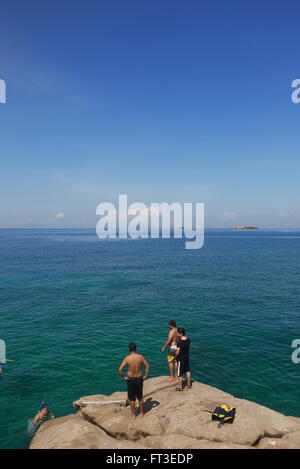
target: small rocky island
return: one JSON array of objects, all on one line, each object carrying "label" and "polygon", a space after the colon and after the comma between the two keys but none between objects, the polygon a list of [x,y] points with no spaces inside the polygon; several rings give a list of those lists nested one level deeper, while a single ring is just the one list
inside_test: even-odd
[{"label": "small rocky island", "polygon": [[[145,381],[144,390],[146,415],[133,420],[129,419],[130,409],[124,405],[112,404],[117,401],[126,402],[126,392],[115,392],[111,396],[99,395],[85,397],[74,402],[78,413],[48,421],[42,425],[30,444],[30,449],[181,449],[300,449],[300,418],[285,416],[275,411],[253,402],[235,397],[218,389],[199,382],[194,382],[191,389],[185,388],[183,392],[175,392],[175,383],[168,383],[168,377],[157,377]],[[218,428],[218,422],[212,421],[210,411],[221,404],[226,404],[237,409],[235,421],[231,424],[224,424],[222,428]],[[108,405],[98,405],[106,401]]]},{"label": "small rocky island", "polygon": [[235,226],[231,227],[231,229],[238,230],[255,230],[259,229],[258,227],[254,226],[245,226],[241,225],[243,226]]}]

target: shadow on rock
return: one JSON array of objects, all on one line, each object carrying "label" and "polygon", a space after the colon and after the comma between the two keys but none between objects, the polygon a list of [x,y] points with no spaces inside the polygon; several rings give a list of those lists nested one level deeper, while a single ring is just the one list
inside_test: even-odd
[{"label": "shadow on rock", "polygon": [[154,408],[160,405],[160,402],[149,397],[144,403],[144,409],[145,413],[147,413],[151,411]]}]

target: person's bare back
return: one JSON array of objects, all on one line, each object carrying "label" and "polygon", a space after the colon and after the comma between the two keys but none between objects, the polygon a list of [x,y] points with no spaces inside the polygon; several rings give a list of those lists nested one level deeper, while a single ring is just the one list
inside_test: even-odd
[{"label": "person's bare back", "polygon": [[[128,394],[128,400],[129,400],[132,413],[131,418],[136,419],[135,408],[135,402],[137,398],[139,402],[140,411],[140,415],[143,416],[144,415],[143,404],[143,380],[148,377],[150,368],[148,363],[144,357],[136,352],[136,344],[130,342],[129,347],[130,355],[126,356],[123,361],[119,369],[119,373],[123,379],[127,380]],[[127,377],[124,376],[123,371],[125,367],[128,367]],[[146,367],[145,368],[145,373],[143,374],[142,366]]]},{"label": "person's bare back", "polygon": [[128,355],[125,359],[126,360],[126,364],[128,367],[128,377],[133,378],[141,377],[143,376],[142,365],[146,366],[144,357],[142,355],[135,353],[136,354],[132,354]]}]

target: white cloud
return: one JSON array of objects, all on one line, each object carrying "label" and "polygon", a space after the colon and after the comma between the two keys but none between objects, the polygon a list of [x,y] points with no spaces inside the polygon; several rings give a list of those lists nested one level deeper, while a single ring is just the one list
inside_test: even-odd
[{"label": "white cloud", "polygon": [[296,219],[300,218],[300,213],[298,212],[291,212],[293,213],[286,212],[282,212],[278,215],[282,218],[288,218],[293,220]]},{"label": "white cloud", "polygon": [[223,214],[223,215],[225,218],[229,218],[231,219],[235,218],[235,212],[232,211],[232,212],[225,211]]},{"label": "white cloud", "polygon": [[64,218],[65,216],[64,212],[60,212],[56,214],[55,217],[58,218]]},{"label": "white cloud", "polygon": [[283,212],[281,214],[280,212],[280,217],[290,217],[291,215],[289,213]]},{"label": "white cloud", "polygon": [[163,211],[159,210],[155,207],[150,206],[152,205],[149,206],[140,212],[143,213],[147,213],[151,215],[152,214],[161,214],[162,212]]}]

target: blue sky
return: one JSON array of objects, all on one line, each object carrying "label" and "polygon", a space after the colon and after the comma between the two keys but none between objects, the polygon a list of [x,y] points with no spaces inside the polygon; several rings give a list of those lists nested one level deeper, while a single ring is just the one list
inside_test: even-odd
[{"label": "blue sky", "polygon": [[253,224],[264,227],[300,228],[299,186],[300,106],[291,102],[291,81],[300,77],[299,24],[300,4],[296,1],[176,1],[54,0],[50,2],[34,0],[0,0],[0,79],[6,80],[7,104],[0,104],[0,149],[1,167],[0,190],[0,227],[95,227],[97,220],[95,213],[98,203],[108,201],[115,202],[119,193],[127,193],[131,202],[205,202],[207,227],[228,227],[234,224]]}]

